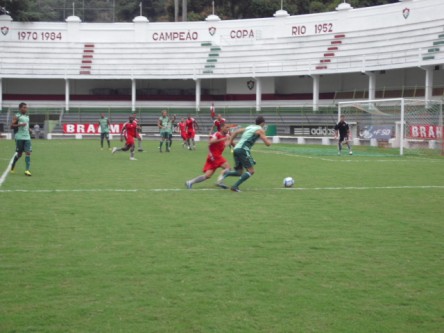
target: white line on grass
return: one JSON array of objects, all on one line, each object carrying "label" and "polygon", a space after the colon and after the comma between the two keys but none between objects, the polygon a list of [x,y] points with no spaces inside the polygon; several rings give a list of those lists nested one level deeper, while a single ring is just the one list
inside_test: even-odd
[{"label": "white line on grass", "polygon": [[300,190],[305,191],[309,190],[316,191],[323,190],[327,191],[332,190],[338,191],[349,190],[380,190],[403,189],[444,189],[444,186],[438,185],[425,185],[423,186],[392,186],[370,187],[329,187],[307,188],[274,188],[274,190]]},{"label": "white line on grass", "polygon": [[403,159],[398,156],[394,156],[389,159],[365,159],[365,160],[361,158],[357,159],[345,153],[344,152],[344,156],[340,156],[328,158],[324,157],[303,155],[282,151],[278,151],[268,150],[270,151],[262,150],[256,150],[255,152],[267,154],[273,154],[293,157],[318,160],[330,162],[349,163],[357,163],[380,162],[404,162],[428,162],[426,163],[436,162],[443,163],[444,160],[440,159],[435,159],[424,157],[411,157],[407,159]]},{"label": "white line on grass", "polygon": [[0,188],[6,179],[9,172],[15,156],[15,153],[10,160],[8,165],[6,169],[3,173],[1,177],[0,178]]},{"label": "white line on grass", "polygon": [[[23,189],[7,190],[0,190],[0,193],[58,193],[62,192],[67,193],[71,193],[116,192],[179,192],[184,191],[192,193],[192,192],[209,191],[223,191],[220,189],[212,189],[208,188],[196,189],[191,190],[187,189],[169,188],[171,189],[47,189],[27,190]],[[257,192],[273,190],[280,191],[278,190],[293,191],[332,191],[355,190],[382,190],[405,189],[444,189],[444,185],[422,185],[417,186],[393,186],[359,187],[326,187],[304,188],[277,188],[249,189],[244,192]]]}]

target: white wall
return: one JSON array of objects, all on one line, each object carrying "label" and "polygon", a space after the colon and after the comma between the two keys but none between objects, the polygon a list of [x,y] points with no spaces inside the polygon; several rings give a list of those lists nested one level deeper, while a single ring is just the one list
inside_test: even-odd
[{"label": "white wall", "polygon": [[[248,78],[243,78],[239,79],[227,79],[227,94],[256,94],[256,81],[253,89],[249,89],[247,84],[250,80],[255,81],[254,79]],[[274,78],[261,78],[262,90],[262,94],[275,94],[275,87]]]}]

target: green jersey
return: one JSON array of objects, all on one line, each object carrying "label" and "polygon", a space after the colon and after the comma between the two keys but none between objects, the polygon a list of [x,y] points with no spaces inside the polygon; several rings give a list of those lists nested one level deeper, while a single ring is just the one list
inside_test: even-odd
[{"label": "green jersey", "polygon": [[104,117],[106,118],[103,118],[99,119],[99,122],[101,133],[109,133],[109,127],[108,118]]},{"label": "green jersey", "polygon": [[170,131],[171,126],[171,122],[169,117],[168,116],[166,117],[159,117],[159,120],[160,124],[162,127],[160,130],[161,133],[168,132]]},{"label": "green jersey", "polygon": [[18,124],[24,123],[27,125],[18,127],[18,130],[16,134],[15,135],[15,139],[18,140],[31,140],[31,138],[29,130],[29,117],[26,113],[25,115],[21,114],[17,116],[18,120]]},{"label": "green jersey", "polygon": [[171,134],[175,131],[174,130],[175,125],[172,119],[170,119],[169,125],[167,129],[169,134]]},{"label": "green jersey", "polygon": [[259,130],[263,128],[262,127],[258,125],[251,125],[247,127],[246,128],[241,137],[239,141],[234,148],[235,149],[241,148],[246,150],[249,151],[255,143],[260,136],[255,133]]}]

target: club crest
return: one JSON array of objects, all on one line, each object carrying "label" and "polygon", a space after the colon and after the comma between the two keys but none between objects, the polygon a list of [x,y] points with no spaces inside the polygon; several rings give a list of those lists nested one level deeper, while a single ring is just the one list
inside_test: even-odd
[{"label": "club crest", "polygon": [[255,86],[255,82],[254,80],[251,80],[247,81],[247,86],[249,90],[252,90]]},{"label": "club crest", "polygon": [[1,33],[5,36],[7,35],[9,31],[9,27],[4,26],[0,28]]},{"label": "club crest", "polygon": [[215,36],[214,35],[216,32],[216,27],[209,27],[209,33],[211,36]]},{"label": "club crest", "polygon": [[408,18],[410,14],[410,9],[408,8],[404,8],[402,14],[403,12],[403,16],[406,20]]}]

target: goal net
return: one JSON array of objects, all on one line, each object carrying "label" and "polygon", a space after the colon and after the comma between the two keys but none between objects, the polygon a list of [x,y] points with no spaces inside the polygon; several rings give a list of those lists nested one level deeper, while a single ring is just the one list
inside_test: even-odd
[{"label": "goal net", "polygon": [[401,155],[408,154],[425,155],[444,154],[443,135],[443,107],[441,101],[430,101],[407,99],[381,99],[373,100],[342,102],[338,103],[338,119],[344,114],[346,122],[355,124],[353,145],[364,145],[376,147],[383,149],[393,149]]}]

